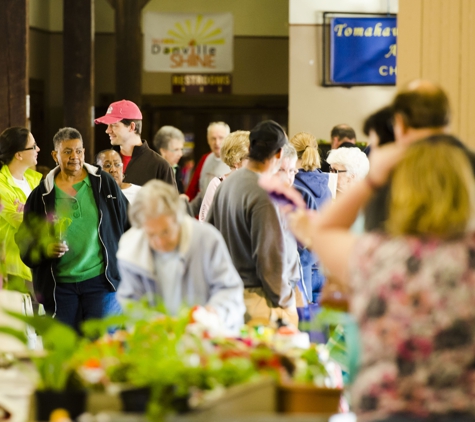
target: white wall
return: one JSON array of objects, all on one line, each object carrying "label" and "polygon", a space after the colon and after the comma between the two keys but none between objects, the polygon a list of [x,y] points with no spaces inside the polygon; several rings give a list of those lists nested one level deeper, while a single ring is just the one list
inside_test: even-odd
[{"label": "white wall", "polygon": [[[344,123],[348,124],[355,129],[359,141],[366,141],[362,131],[362,125],[365,118],[374,111],[390,102],[395,92],[395,87],[381,86],[357,87],[346,88],[340,87],[322,87],[322,30],[321,21],[323,11],[356,12],[388,12],[388,0],[289,0],[289,17],[290,21],[289,42],[289,135],[293,136],[296,132],[305,131],[313,133],[318,139],[329,140],[329,134],[332,127],[337,124]],[[389,0],[389,8],[391,13],[397,12],[398,0]]]},{"label": "white wall", "polygon": [[398,0],[310,0],[289,0],[289,24],[322,24],[322,13],[326,11],[339,12],[359,12],[382,13],[398,13]]}]

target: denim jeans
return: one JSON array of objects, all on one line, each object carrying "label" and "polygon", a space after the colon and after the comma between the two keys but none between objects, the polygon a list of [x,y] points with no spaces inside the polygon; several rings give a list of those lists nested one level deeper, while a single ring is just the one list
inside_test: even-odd
[{"label": "denim jeans", "polygon": [[[107,280],[104,274],[78,283],[57,283],[55,291],[55,295],[57,307],[56,314],[56,318],[60,321],[70,326],[78,331],[81,323],[89,319],[99,319],[109,315],[117,314],[121,314],[121,308],[116,298],[116,293],[111,285]],[[53,313],[55,309],[46,309],[47,312]]]},{"label": "denim jeans", "polygon": [[325,277],[322,272],[321,269],[314,265],[312,268],[312,274],[311,278],[312,282],[312,300],[315,304],[320,302],[321,291],[325,283]]},{"label": "denim jeans", "polygon": [[310,251],[306,249],[299,249],[300,262],[302,267],[302,271],[303,281],[308,297],[311,302],[318,303],[319,301],[321,290],[325,281],[325,277],[321,271],[319,262],[315,255]]}]

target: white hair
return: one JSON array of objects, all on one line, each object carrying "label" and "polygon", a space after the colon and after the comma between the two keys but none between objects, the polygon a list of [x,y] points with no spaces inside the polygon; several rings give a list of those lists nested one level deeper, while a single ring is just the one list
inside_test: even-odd
[{"label": "white hair", "polygon": [[129,220],[134,227],[141,228],[145,220],[159,217],[163,215],[170,215],[176,218],[177,223],[181,223],[186,213],[186,207],[182,199],[180,198],[176,188],[160,180],[154,179],[149,181],[139,190],[133,203],[129,205]]},{"label": "white hair", "polygon": [[220,126],[224,127],[227,132],[227,134],[226,136],[230,134],[230,128],[228,124],[224,122],[220,121],[216,121],[218,122],[213,122],[208,125],[207,132],[209,133],[212,128],[216,126]]},{"label": "white hair", "polygon": [[336,164],[344,166],[349,175],[353,175],[356,180],[361,180],[366,176],[369,170],[369,161],[365,153],[356,147],[341,147],[343,148],[334,149],[330,151],[327,161],[330,165]]},{"label": "white hair", "polygon": [[295,148],[292,144],[288,143],[287,143],[283,146],[282,151],[281,159],[282,158],[283,159],[287,158],[292,159],[297,158],[297,152]]}]

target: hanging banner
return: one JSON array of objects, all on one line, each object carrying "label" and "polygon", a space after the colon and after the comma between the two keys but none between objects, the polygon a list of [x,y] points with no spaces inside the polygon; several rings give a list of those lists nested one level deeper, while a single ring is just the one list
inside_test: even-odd
[{"label": "hanging banner", "polygon": [[330,64],[330,78],[332,83],[354,85],[363,84],[395,85],[396,79],[397,17],[376,17],[358,18],[342,17],[332,19],[331,23]]},{"label": "hanging banner", "polygon": [[144,14],[143,26],[144,30],[144,70],[151,72],[197,73],[229,72],[233,71],[233,17],[231,13],[213,14],[168,14],[148,12]]}]

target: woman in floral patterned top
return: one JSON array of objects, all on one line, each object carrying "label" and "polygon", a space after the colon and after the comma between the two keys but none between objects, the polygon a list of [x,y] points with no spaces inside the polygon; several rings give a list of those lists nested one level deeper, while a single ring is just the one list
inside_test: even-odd
[{"label": "woman in floral patterned top", "polygon": [[[458,421],[475,421],[475,235],[466,233],[473,229],[474,193],[475,182],[467,151],[457,139],[446,135],[439,135],[416,143],[407,148],[393,144],[372,151],[370,172],[366,178],[320,214],[298,211],[290,217],[293,230],[302,243],[310,245],[333,276],[348,284],[350,291],[350,309],[359,322],[362,352],[361,367],[352,389],[352,407],[358,416],[358,421]],[[379,187],[389,180],[392,187],[385,233],[370,233],[357,238],[348,231],[359,210]]]}]

